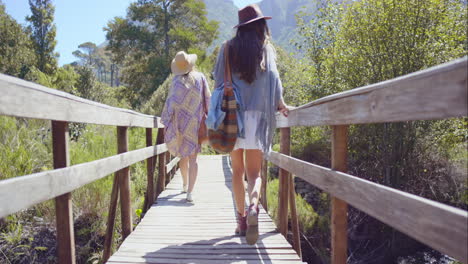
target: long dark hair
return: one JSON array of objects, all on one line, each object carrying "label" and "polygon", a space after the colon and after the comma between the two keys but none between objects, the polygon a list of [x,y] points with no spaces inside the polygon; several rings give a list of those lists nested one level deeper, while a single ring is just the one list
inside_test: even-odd
[{"label": "long dark hair", "polygon": [[230,59],[232,70],[236,73],[240,73],[240,78],[248,83],[252,83],[256,78],[256,72],[258,68],[265,71],[265,65],[261,65],[263,58],[263,47],[266,40],[271,36],[265,19],[259,19],[257,21],[238,27],[236,35],[230,42]]}]

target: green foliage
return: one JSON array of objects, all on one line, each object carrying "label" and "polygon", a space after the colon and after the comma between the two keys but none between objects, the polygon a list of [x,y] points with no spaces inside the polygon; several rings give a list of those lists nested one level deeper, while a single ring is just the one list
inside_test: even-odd
[{"label": "green foliage", "polygon": [[25,77],[25,79],[42,85],[47,87],[65,91],[65,92],[70,93],[75,95],[79,95],[77,80],[79,76],[76,72],[73,67],[68,65],[59,68],[51,75],[41,72],[40,70],[33,66]]},{"label": "green foliage", "polygon": [[278,197],[279,185],[279,181],[278,179],[274,179],[267,182],[267,188],[266,192],[268,205],[268,212],[269,214],[275,222],[278,222]]},{"label": "green foliage", "polygon": [[97,89],[93,89],[96,87],[96,81],[95,76],[91,68],[85,66],[77,67],[77,71],[79,76],[77,81],[78,83],[78,94],[82,97],[93,100],[94,99],[98,97],[99,95],[95,94],[98,92]]},{"label": "green foliage", "polygon": [[35,55],[30,38],[26,30],[9,15],[5,11],[5,5],[0,1],[0,72],[6,74],[23,78],[35,63]]},{"label": "green foliage", "polygon": [[126,19],[118,17],[108,23],[106,30],[109,43],[108,50],[112,51],[114,60],[124,66],[122,73],[122,79],[128,86],[126,95],[133,107],[140,106],[167,78],[170,72],[170,62],[174,54],[180,50],[196,53],[202,61],[205,56],[205,49],[217,35],[217,23],[208,21],[205,16],[206,12],[204,3],[200,0],[177,1],[158,0],[133,2],[128,9]]},{"label": "green foliage", "polygon": [[[311,233],[319,217],[312,206],[305,201],[299,194],[296,194],[296,205],[298,220],[300,227],[300,233]],[[278,201],[279,179],[274,179],[267,182],[267,188],[268,213],[277,223],[278,220]]]},{"label": "green foliage", "polygon": [[44,121],[36,120],[17,119],[10,117],[0,116],[0,161],[0,179],[5,179],[13,177],[35,173],[48,169],[51,163],[51,157],[47,145],[51,141],[49,130],[51,126]]},{"label": "green foliage", "polygon": [[173,77],[174,76],[170,75],[168,77],[158,88],[152,95],[145,103],[145,104],[141,106],[140,110],[143,114],[144,113],[152,115],[161,116],[162,111],[164,106],[164,104],[168,95],[170,87],[172,82]]},{"label": "green foliage", "polygon": [[135,211],[135,215],[136,214],[138,218],[141,218],[141,215],[143,211],[141,210],[143,209],[138,208],[140,209],[136,209]]},{"label": "green foliage", "polygon": [[49,74],[53,74],[57,67],[57,61],[58,53],[54,52],[56,43],[55,37],[56,35],[56,28],[54,22],[53,24],[55,8],[51,0],[29,0],[29,3],[32,15],[27,17],[26,20],[31,24],[28,29],[32,34],[32,38],[37,57],[37,68],[42,72]]},{"label": "green foliage", "polygon": [[12,215],[7,217],[7,219],[8,223],[4,229],[5,231],[0,234],[0,241],[13,245],[17,245],[21,242],[22,238],[22,235],[23,227],[20,222],[19,224],[19,218],[14,215]]}]

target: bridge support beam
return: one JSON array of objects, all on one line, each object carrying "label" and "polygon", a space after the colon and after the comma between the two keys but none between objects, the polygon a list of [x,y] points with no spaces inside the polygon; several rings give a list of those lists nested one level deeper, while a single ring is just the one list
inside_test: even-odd
[{"label": "bridge support beam", "polygon": [[[57,235],[58,263],[68,263],[75,264],[75,243],[74,239],[73,216],[71,193],[66,193],[55,198],[56,221]],[[53,158],[54,169],[64,168],[70,166],[68,143],[69,139],[68,122],[58,121],[52,121]]]},{"label": "bridge support beam", "polygon": [[[153,157],[148,158],[146,162],[147,162],[147,187],[144,212],[146,212],[151,206],[154,203],[155,199],[154,177],[154,162],[155,156],[151,156]],[[146,128],[146,146],[148,147],[152,146],[152,128]]]},{"label": "bridge support beam", "polygon": [[[162,153],[157,156],[158,162],[158,172],[157,187],[156,196],[160,196],[158,195],[165,190],[166,174],[166,153]],[[158,131],[156,144],[159,145],[164,143],[164,128],[159,128]]]},{"label": "bridge support beam", "polygon": [[[288,229],[288,209],[289,187],[289,173],[287,170],[280,168],[279,173],[279,179],[278,210],[279,226],[279,230],[283,235],[283,236],[287,237]],[[280,153],[290,156],[290,128],[280,128]]]},{"label": "bridge support beam", "polygon": [[[347,259],[347,219],[348,207],[347,203],[335,197],[331,197],[331,243],[332,249],[331,264],[345,264]],[[348,125],[338,125],[336,126],[332,126],[332,169],[338,171],[347,172],[347,152],[348,130]]]},{"label": "bridge support beam", "polygon": [[263,160],[262,166],[261,177],[262,178],[261,193],[260,200],[262,205],[266,212],[268,212],[267,192],[268,171],[268,162],[267,160]]}]

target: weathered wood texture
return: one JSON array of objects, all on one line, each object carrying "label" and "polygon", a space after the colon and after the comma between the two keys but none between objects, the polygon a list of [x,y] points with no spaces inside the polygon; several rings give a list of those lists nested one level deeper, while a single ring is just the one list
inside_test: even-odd
[{"label": "weathered wood texture", "polygon": [[[348,211],[347,203],[333,196],[331,198],[331,244],[332,248],[331,259],[331,264],[346,264],[347,260],[347,253],[348,227],[347,223],[348,217],[347,215]],[[348,130],[348,126],[344,125],[340,125],[338,126],[332,126],[332,153],[331,162],[332,169],[336,171],[347,172],[347,152]]]},{"label": "weathered wood texture", "polygon": [[[55,198],[56,225],[57,229],[57,241],[58,261],[61,263],[75,263],[75,243],[74,239],[73,216],[71,193],[69,192],[61,195]],[[69,139],[68,122],[52,121],[53,160],[53,164],[55,169],[68,167],[70,163],[69,158]]]},{"label": "weathered wood texture", "polygon": [[[168,170],[167,164],[166,163],[165,178],[165,185],[167,185],[170,181],[172,178],[171,172],[172,171]],[[165,153],[165,160],[168,164],[172,159],[172,158],[170,153],[169,151]]]},{"label": "weathered wood texture", "polygon": [[[121,210],[122,236],[124,240],[132,231],[132,212],[131,207],[130,184],[130,178],[129,167],[125,167],[118,171],[117,174],[119,178],[119,189]],[[128,151],[128,127],[117,127],[117,132],[118,154],[124,153]]]},{"label": "weathered wood texture", "polygon": [[305,180],[311,184],[344,201],[375,218],[435,249],[466,263],[468,262],[467,252],[468,244],[468,212],[414,195],[371,182],[351,175],[313,164],[275,152],[269,155],[269,161]]},{"label": "weathered wood texture", "polygon": [[467,56],[465,58],[393,79],[325,97],[312,102],[291,111],[288,118],[278,115],[277,120],[278,127],[331,125],[354,124],[391,122],[417,120],[441,119],[455,117],[467,116],[468,109],[467,66]]},{"label": "weathered wood texture", "polygon": [[267,192],[268,174],[268,162],[265,160],[263,160],[262,165],[262,170],[261,174],[262,180],[261,191],[261,195],[260,200],[262,205],[266,211],[268,211]]},{"label": "weathered wood texture", "polygon": [[[280,232],[285,236],[287,235],[288,231],[288,210],[289,188],[289,179],[290,175],[288,171],[284,169],[280,168],[279,173],[278,209],[278,224]],[[290,128],[280,128],[280,152],[286,155],[290,155]]]},{"label": "weathered wood texture", "polygon": [[113,107],[88,100],[60,91],[52,89],[30,82],[6,75],[0,73],[0,115],[6,115],[20,117],[76,122],[119,126],[155,128],[164,126],[160,122],[160,118],[125,109]]},{"label": "weathered wood texture", "polygon": [[27,208],[33,205],[56,197],[63,194],[74,190],[126,167],[155,155],[165,152],[167,148],[165,144],[145,148],[128,152],[110,157],[65,168],[12,178],[0,181],[0,201],[8,201],[8,203],[2,203],[0,209],[0,218]]},{"label": "weathered wood texture", "polygon": [[293,246],[295,250],[301,259],[302,259],[301,243],[300,238],[299,222],[297,214],[296,201],[295,199],[296,195],[295,188],[294,179],[293,175],[289,175],[289,195],[290,195],[289,199],[289,203],[291,219],[291,228],[293,235]]},{"label": "weathered wood texture", "polygon": [[[158,170],[157,187],[156,196],[160,196],[158,195],[165,189],[166,175],[166,162],[165,157],[166,157],[165,153],[161,153],[157,155],[158,163]],[[164,128],[159,128],[158,131],[156,144],[163,144],[164,140]]]},{"label": "weathered wood texture", "polygon": [[[146,160],[147,170],[147,188],[146,193],[145,202],[144,213],[149,207],[149,205],[153,203],[155,199],[154,177],[154,162],[155,156],[151,157]],[[152,133],[152,129],[147,127],[146,132],[146,146],[148,147],[152,146],[153,142]]]},{"label": "weathered wood texture", "polygon": [[115,173],[113,183],[111,194],[111,198],[109,207],[109,211],[106,228],[104,247],[103,254],[103,261],[105,262],[108,260],[112,253],[111,251],[112,249],[114,230],[115,222],[115,218],[117,206],[119,193],[119,180],[118,173]]},{"label": "weathered wood texture", "polygon": [[174,168],[176,168],[177,165],[180,160],[179,156],[174,158],[166,165],[166,170],[167,172],[171,172]]},{"label": "weathered wood texture", "polygon": [[232,199],[231,182],[231,171],[226,156],[200,156],[198,159],[200,171],[200,175],[195,186],[194,204],[185,202],[185,194],[181,194],[182,180],[179,171],[158,198],[157,203],[152,206],[140,223],[114,254],[106,263],[247,263],[251,264],[260,263],[302,263],[300,259],[283,236],[276,231],[276,227],[264,209],[260,207],[259,222],[259,240],[255,246],[248,245],[244,237],[234,236],[234,230],[236,226],[235,207]]}]

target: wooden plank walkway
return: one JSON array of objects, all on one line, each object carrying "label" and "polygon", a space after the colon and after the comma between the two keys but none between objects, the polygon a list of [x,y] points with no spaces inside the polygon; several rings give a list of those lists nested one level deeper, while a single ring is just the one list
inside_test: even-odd
[{"label": "wooden plank walkway", "polygon": [[194,192],[194,203],[186,203],[185,194],[181,194],[182,180],[179,171],[161,195],[129,237],[124,241],[117,252],[109,259],[108,263],[205,263],[209,264],[228,263],[246,263],[250,264],[265,263],[302,263],[300,259],[292,247],[281,234],[276,231],[276,226],[262,207],[259,216],[259,226],[260,236],[256,245],[248,245],[244,237],[234,236],[234,230],[236,226],[235,209],[231,188],[231,171],[227,156],[202,156],[198,157],[199,173]]}]

